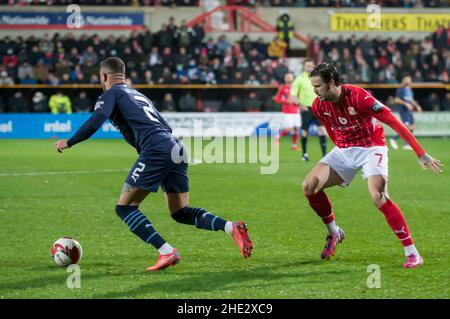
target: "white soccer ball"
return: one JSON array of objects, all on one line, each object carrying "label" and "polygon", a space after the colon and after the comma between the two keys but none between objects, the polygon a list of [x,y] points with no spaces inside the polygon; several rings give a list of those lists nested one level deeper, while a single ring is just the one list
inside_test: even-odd
[{"label": "white soccer ball", "polygon": [[82,247],[78,241],[70,237],[62,237],[53,243],[51,250],[51,254],[54,261],[57,265],[63,267],[67,266],[71,264],[77,264],[81,260],[82,254]]}]

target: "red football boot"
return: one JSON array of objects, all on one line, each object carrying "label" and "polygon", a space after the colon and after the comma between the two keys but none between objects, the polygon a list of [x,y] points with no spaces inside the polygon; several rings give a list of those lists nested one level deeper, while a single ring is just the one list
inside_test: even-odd
[{"label": "red football boot", "polygon": [[329,234],[326,239],[326,244],[323,251],[322,250],[321,258],[324,259],[330,259],[333,255],[334,257],[336,245],[341,242],[345,239],[345,234],[342,229],[339,229],[338,233],[334,234]]},{"label": "red football boot", "polygon": [[164,254],[159,255],[157,263],[153,266],[147,268],[147,271],[155,271],[164,269],[170,266],[173,266],[180,262],[181,258],[175,248],[172,253],[163,255]]},{"label": "red football boot", "polygon": [[233,228],[232,235],[233,239],[237,245],[239,247],[243,257],[247,259],[251,256],[253,248],[252,243],[248,235],[246,223],[240,221],[238,222],[234,222],[233,224]]},{"label": "red football boot", "polygon": [[418,255],[415,254],[411,254],[406,257],[406,261],[403,265],[403,268],[415,268],[421,266],[424,262],[422,257]]}]

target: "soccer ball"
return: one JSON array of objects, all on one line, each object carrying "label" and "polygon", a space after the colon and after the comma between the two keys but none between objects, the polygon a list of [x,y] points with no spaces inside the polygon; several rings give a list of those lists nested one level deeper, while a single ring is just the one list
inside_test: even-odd
[{"label": "soccer ball", "polygon": [[62,267],[67,266],[71,264],[77,264],[81,260],[82,254],[82,247],[78,241],[70,237],[62,237],[53,243],[51,250],[51,255],[54,261],[57,265]]}]

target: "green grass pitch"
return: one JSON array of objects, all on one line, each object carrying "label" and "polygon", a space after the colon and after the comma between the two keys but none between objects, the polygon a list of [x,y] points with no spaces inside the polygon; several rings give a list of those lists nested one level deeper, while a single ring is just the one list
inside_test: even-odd
[{"label": "green grass pitch", "polygon": [[[305,163],[300,160],[300,153],[290,151],[288,140],[282,141],[280,152],[280,169],[276,175],[259,175],[260,164],[203,164],[190,167],[191,205],[203,207],[225,219],[246,221],[254,244],[254,255],[248,260],[243,260],[232,240],[224,232],[211,232],[176,223],[169,217],[162,193],[151,194],[140,207],[161,235],[180,251],[182,258],[181,264],[157,273],[146,273],[146,267],[156,262],[157,252],[133,235],[115,214],[114,208],[127,172],[136,159],[135,151],[122,140],[91,140],[58,155],[53,149],[54,140],[0,140],[0,298],[449,298],[449,268],[450,180],[447,172],[440,176],[421,170],[412,151],[390,151],[390,195],[403,210],[417,246],[426,261],[423,267],[411,270],[400,268],[404,260],[403,250],[381,214],[371,203],[365,182],[358,176],[348,189],[336,188],[326,191],[332,201],[338,224],[346,231],[347,239],[337,249],[336,257],[329,261],[319,260],[326,232],[320,220],[308,206],[300,187],[303,178],[319,158],[318,139],[312,138],[309,145],[311,162]],[[83,245],[84,254],[81,264],[81,289],[69,289],[66,285],[68,273],[54,264],[50,257],[50,245],[60,236],[73,236]],[[450,139],[419,139],[429,153],[450,166]],[[367,279],[370,274],[366,268],[372,264],[380,265],[381,273],[381,288],[368,288]],[[62,175],[45,174],[53,171],[79,171]],[[107,174],[100,170],[116,170]],[[12,173],[37,173],[23,175]]]}]

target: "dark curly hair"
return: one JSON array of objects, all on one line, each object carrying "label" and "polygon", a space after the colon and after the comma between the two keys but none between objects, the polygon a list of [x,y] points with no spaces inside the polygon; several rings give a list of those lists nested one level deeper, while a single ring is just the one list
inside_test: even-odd
[{"label": "dark curly hair", "polygon": [[328,84],[333,80],[334,80],[335,85],[339,85],[342,83],[339,75],[337,70],[335,66],[329,63],[322,63],[314,67],[309,76],[310,78],[315,76],[319,76],[324,82]]}]

